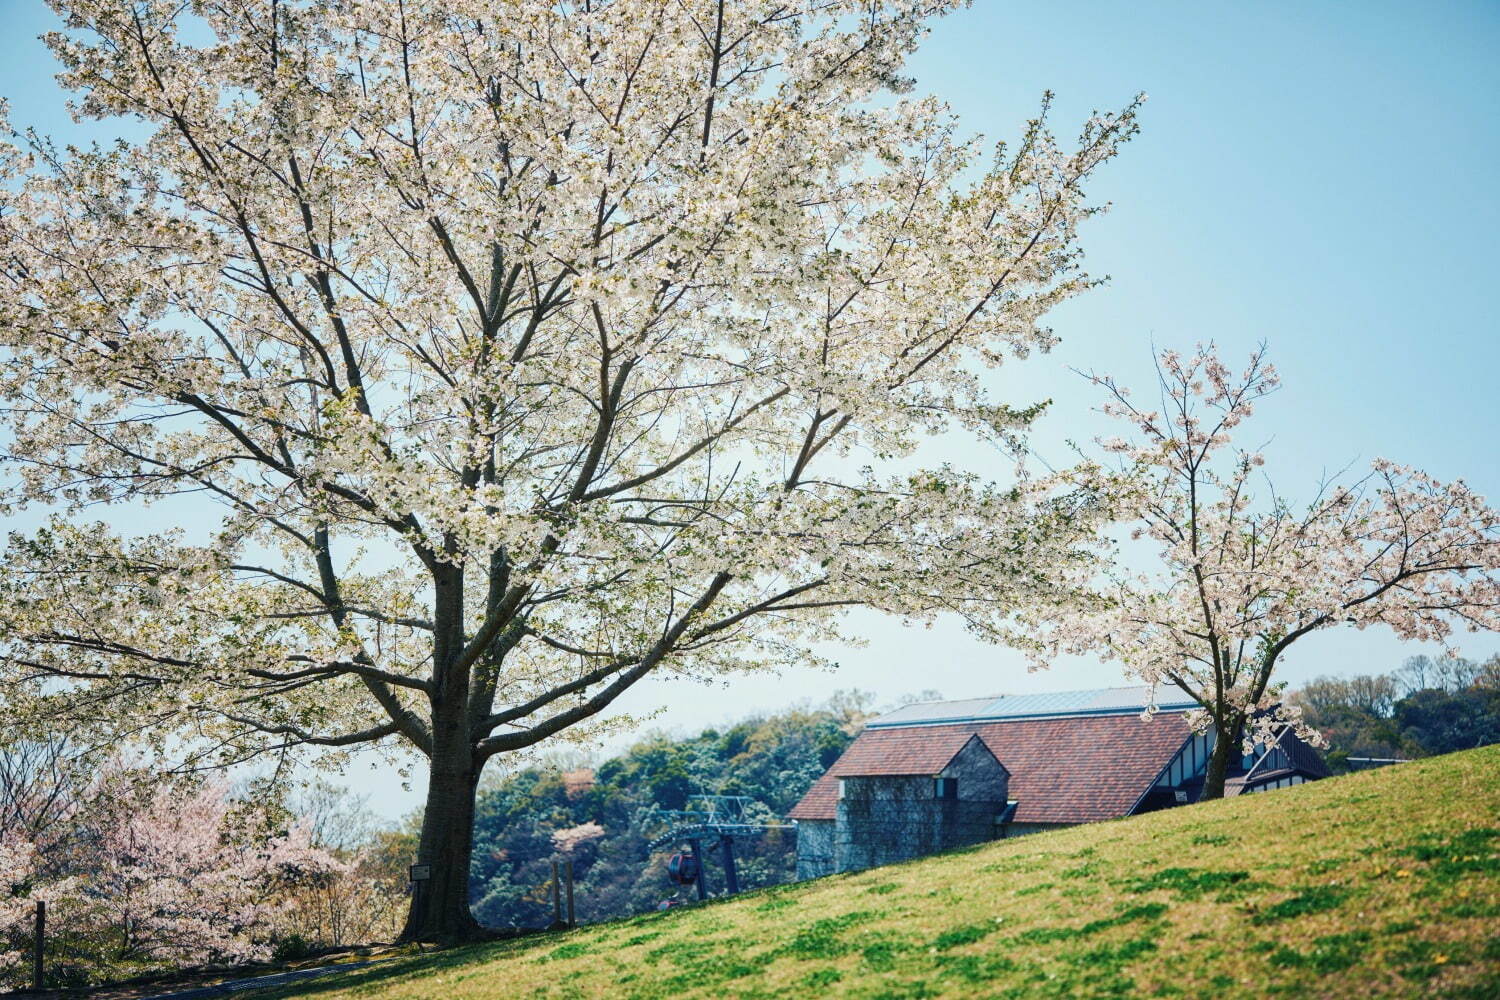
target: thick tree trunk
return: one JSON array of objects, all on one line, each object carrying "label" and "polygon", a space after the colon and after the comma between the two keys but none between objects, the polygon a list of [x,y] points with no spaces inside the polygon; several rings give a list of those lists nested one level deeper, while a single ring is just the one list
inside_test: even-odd
[{"label": "thick tree trunk", "polygon": [[416,864],[425,866],[429,878],[413,882],[409,915],[400,940],[451,943],[477,938],[484,932],[471,913],[469,901],[469,876],[472,851],[477,775],[470,752],[466,747],[435,748]]},{"label": "thick tree trunk", "polygon": [[421,879],[413,879],[411,906],[400,940],[454,943],[477,938],[484,933],[469,907],[469,882],[477,785],[482,762],[476,762],[470,724],[469,671],[463,664],[463,574],[461,565],[440,563],[433,568],[434,598],[433,678],[430,692],[431,718],[428,789],[416,864],[423,866]]},{"label": "thick tree trunk", "polygon": [[1214,743],[1206,769],[1204,785],[1200,800],[1220,799],[1224,797],[1224,787],[1229,763],[1238,752],[1243,739],[1244,719],[1232,720],[1227,726],[1216,726],[1216,734]]}]

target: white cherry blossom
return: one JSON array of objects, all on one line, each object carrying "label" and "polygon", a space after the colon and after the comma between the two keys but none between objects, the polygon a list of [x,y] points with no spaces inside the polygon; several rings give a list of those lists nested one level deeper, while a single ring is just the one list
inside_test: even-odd
[{"label": "white cherry blossom", "polygon": [[[11,720],[67,720],[106,739],[125,735],[203,765],[301,749],[398,744],[427,758],[430,782],[419,860],[434,868],[415,896],[407,937],[461,937],[476,930],[465,903],[474,787],[487,760],[584,727],[650,672],[688,678],[795,663],[856,604],[919,620],[954,611],[984,635],[1083,557],[1092,508],[1046,482],[1006,486],[923,462],[921,443],[950,429],[1012,448],[1033,414],[989,399],[983,370],[1053,345],[1043,314],[1089,285],[1077,242],[1086,179],[1134,133],[1136,105],[1088,119],[1075,147],[1057,143],[1043,114],[992,152],[962,135],[941,102],[908,94],[902,63],[950,0],[508,2],[477,0],[50,0],[68,26],[49,40],[81,117],[126,116],[150,130],[141,142],[68,150],[26,133],[0,148],[0,387],[10,479],[0,504],[55,507],[44,529],[12,537],[0,577],[0,653]],[[184,496],[219,504],[213,537],[111,531],[112,511]]]},{"label": "white cherry blossom", "polygon": [[1204,794],[1221,795],[1228,758],[1242,743],[1267,745],[1289,724],[1305,739],[1321,742],[1293,706],[1284,704],[1274,675],[1289,646],[1314,631],[1342,626],[1386,626],[1402,639],[1452,643],[1455,631],[1500,629],[1500,514],[1459,480],[1445,484],[1411,467],[1380,459],[1358,478],[1324,483],[1302,508],[1276,491],[1262,472],[1263,456],[1232,443],[1261,399],[1278,387],[1277,373],[1258,350],[1241,373],[1231,372],[1210,343],[1186,357],[1168,349],[1159,356],[1160,412],[1149,409],[1108,376],[1089,376],[1108,395],[1103,410],[1130,426],[1132,435],[1099,442],[1119,463],[1111,467],[1085,466],[1073,473],[1108,501],[1133,540],[1118,550],[1089,598],[1068,606],[1040,605],[1022,614],[1023,625],[1012,636],[1038,654],[1102,652],[1149,685],[1177,687],[1200,703],[1193,723],[1230,736],[1216,742]]}]

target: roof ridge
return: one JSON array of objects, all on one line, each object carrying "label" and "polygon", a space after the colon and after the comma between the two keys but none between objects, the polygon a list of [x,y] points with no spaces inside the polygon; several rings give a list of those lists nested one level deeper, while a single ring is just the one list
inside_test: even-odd
[{"label": "roof ridge", "polygon": [[1143,711],[1152,706],[1162,710],[1189,707],[1194,703],[1192,699],[1167,689],[1143,684],[970,698],[914,703],[891,710],[867,723],[872,729],[966,721],[975,722],[1002,719],[1041,718],[1130,714]]},{"label": "roof ridge", "polygon": [[897,711],[906,708],[924,705],[933,705],[985,700],[998,700],[1010,698],[1028,698],[1088,694],[1149,689],[1152,685],[1141,683],[1027,692],[1003,692],[952,698],[944,698],[904,703],[891,711]]}]

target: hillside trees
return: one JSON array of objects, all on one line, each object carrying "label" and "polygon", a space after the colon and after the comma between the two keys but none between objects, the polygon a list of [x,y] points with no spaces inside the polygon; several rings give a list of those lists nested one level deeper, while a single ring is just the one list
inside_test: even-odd
[{"label": "hillside trees", "polygon": [[[552,918],[549,883],[551,861],[567,857],[575,863],[579,919],[591,922],[648,910],[682,888],[667,880],[664,854],[651,855],[648,843],[666,830],[655,817],[656,809],[693,806],[692,795],[715,794],[746,796],[758,804],[757,821],[776,824],[854,739],[841,725],[842,711],[859,693],[849,691],[828,707],[747,719],[723,729],[708,729],[680,740],[649,734],[620,755],[592,767],[550,770],[534,766],[486,779],[478,798],[473,890],[476,911],[488,926],[544,927]],[[781,830],[735,841],[741,885],[751,889],[795,879],[794,841]],[[710,892],[723,890],[721,857],[710,859]]]},{"label": "hillside trees", "polygon": [[1294,642],[1317,630],[1341,626],[1390,628],[1403,639],[1449,641],[1455,627],[1473,630],[1500,628],[1500,515],[1460,480],[1445,484],[1413,468],[1381,459],[1356,481],[1325,483],[1300,510],[1258,474],[1265,461],[1258,452],[1231,443],[1259,401],[1278,386],[1277,375],[1258,350],[1241,373],[1233,374],[1210,344],[1185,357],[1168,349],[1158,360],[1160,410],[1150,409],[1108,376],[1090,376],[1108,395],[1104,411],[1128,424],[1132,436],[1100,442],[1121,460],[1107,490],[1120,501],[1116,513],[1142,547],[1117,557],[1090,605],[1036,622],[1036,650],[1102,651],[1148,684],[1176,686],[1202,706],[1194,722],[1219,733],[1207,770],[1204,797],[1221,797],[1228,761],[1244,741],[1269,744],[1285,724],[1316,740],[1295,706],[1283,703],[1274,677],[1279,660]]},{"label": "hillside trees", "polygon": [[1482,662],[1458,657],[1431,658],[1421,655],[1408,658],[1399,669],[1388,674],[1314,678],[1288,694],[1291,701],[1301,710],[1304,721],[1318,731],[1329,743],[1328,760],[1338,770],[1351,758],[1402,758],[1449,752],[1500,742],[1500,655]]},{"label": "hillside trees", "polygon": [[[454,939],[478,932],[466,902],[475,788],[486,762],[587,723],[652,672],[690,678],[793,663],[853,605],[919,618],[951,611],[988,636],[1002,615],[1080,568],[1091,511],[1083,498],[1024,481],[1010,490],[948,468],[923,468],[921,442],[951,429],[1009,448],[1034,414],[987,398],[981,369],[1051,346],[1042,314],[1088,285],[1076,240],[1087,177],[1135,131],[1135,107],[1086,121],[1077,148],[1063,149],[1040,118],[987,160],[936,101],[903,96],[902,61],[953,0],[837,0],[827,3],[620,0],[582,5],[484,0],[50,0],[68,26],[48,40],[82,116],[143,122],[142,140],[76,150],[24,133],[0,150],[0,367],[7,511],[51,506],[57,514],[40,530],[12,535],[0,575],[0,670],[9,725],[72,724],[86,741],[141,740],[193,767],[371,744],[421,756],[429,782],[417,859],[433,872],[413,896],[406,937]],[[197,504],[188,529],[122,533],[97,522],[169,525],[186,498]]]}]

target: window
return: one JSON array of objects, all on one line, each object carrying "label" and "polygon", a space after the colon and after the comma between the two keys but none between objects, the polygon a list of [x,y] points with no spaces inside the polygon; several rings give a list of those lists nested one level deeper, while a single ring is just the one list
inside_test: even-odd
[{"label": "window", "polygon": [[838,798],[841,799],[845,798],[845,780],[841,778],[838,781]]},{"label": "window", "polygon": [[958,782],[956,778],[940,778],[935,778],[934,797],[940,799],[957,799]]}]

